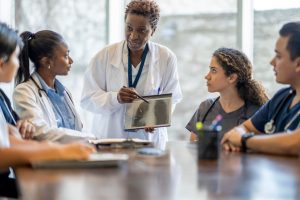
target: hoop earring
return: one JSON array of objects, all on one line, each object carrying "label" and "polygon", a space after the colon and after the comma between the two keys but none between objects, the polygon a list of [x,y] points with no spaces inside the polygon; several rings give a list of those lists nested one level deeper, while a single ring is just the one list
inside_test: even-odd
[{"label": "hoop earring", "polygon": [[49,65],[48,68],[49,69],[52,67]]}]

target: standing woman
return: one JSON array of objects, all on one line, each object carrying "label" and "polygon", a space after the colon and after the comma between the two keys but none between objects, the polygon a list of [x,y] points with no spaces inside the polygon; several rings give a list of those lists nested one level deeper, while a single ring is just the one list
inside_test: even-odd
[{"label": "standing woman", "polygon": [[214,52],[210,62],[209,71],[205,78],[207,81],[208,92],[218,92],[220,96],[213,99],[208,99],[202,102],[185,128],[191,132],[190,140],[193,141],[197,140],[196,129],[195,125],[197,122],[201,122],[206,125],[210,125],[217,115],[221,114],[222,118],[221,124],[222,126],[221,136],[232,128],[240,124],[252,116],[268,99],[267,95],[265,93],[263,88],[259,83],[252,79],[252,66],[246,55],[238,50],[227,48],[219,48]]},{"label": "standing woman", "polygon": [[158,148],[164,148],[167,138],[167,130],[165,127],[161,128],[140,130],[135,132],[124,131],[124,119],[125,103],[130,103],[136,98],[136,92],[141,95],[154,95],[166,93],[172,93],[173,110],[177,103],[181,100],[182,96],[178,78],[176,57],[168,48],[150,41],[156,29],[159,18],[159,8],[155,1],[143,0],[133,0],[127,5],[125,13],[125,40],[106,47],[96,54],[92,60],[89,67],[86,72],[85,76],[81,102],[82,107],[94,113],[93,131],[97,137],[104,138],[136,138],[145,139],[153,142]]},{"label": "standing woman", "polygon": [[[69,50],[67,45],[61,35],[55,32],[48,30],[44,30],[36,33],[32,33],[28,31],[23,32],[21,35],[24,45],[20,55],[20,67],[16,79],[18,85],[15,89],[13,96],[16,113],[22,118],[29,119],[35,125],[36,131],[35,138],[39,140],[60,140],[63,136],[67,135],[83,137],[89,135],[80,132],[83,128],[78,114],[75,109],[71,95],[62,84],[61,82],[56,79],[56,76],[66,76],[70,70],[73,61],[69,54]],[[29,60],[34,64],[34,72],[31,74]]]}]

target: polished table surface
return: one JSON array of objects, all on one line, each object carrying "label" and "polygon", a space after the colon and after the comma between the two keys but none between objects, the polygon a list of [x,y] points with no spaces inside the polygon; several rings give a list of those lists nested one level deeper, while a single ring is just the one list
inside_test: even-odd
[{"label": "polished table surface", "polygon": [[300,159],[297,157],[286,157],[257,154],[248,154],[221,152],[218,160],[213,160],[197,161],[197,151],[195,144],[191,144],[187,142],[169,142],[167,148],[169,153],[166,156],[158,158],[137,155],[135,151],[128,151],[130,158],[129,163],[117,168],[77,169],[41,169],[37,170],[29,168],[21,168],[17,169],[17,175],[18,181],[22,195],[21,199],[32,200],[88,200],[100,199],[123,200],[121,199],[134,200],[153,200],[176,199],[180,200],[207,199],[300,199]]}]

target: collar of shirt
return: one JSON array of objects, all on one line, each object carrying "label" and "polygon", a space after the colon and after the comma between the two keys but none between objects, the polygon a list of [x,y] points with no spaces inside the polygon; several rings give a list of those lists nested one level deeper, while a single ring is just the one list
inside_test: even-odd
[{"label": "collar of shirt", "polygon": [[[124,46],[123,44],[123,49],[122,53],[123,53],[122,57],[122,61],[125,69],[127,73],[128,69],[128,51],[127,44],[126,40]],[[150,47],[147,55],[146,58],[144,65],[144,67],[148,68],[149,66],[150,59],[149,58],[151,53],[150,51]],[[132,67],[133,75],[136,75],[139,69],[141,62],[140,62],[136,68],[134,67]]]},{"label": "collar of shirt", "polygon": [[65,88],[62,84],[61,82],[56,79],[55,78],[55,83],[54,83],[56,90],[55,90],[47,85],[41,76],[37,73],[37,76],[41,84],[43,90],[44,89],[46,92],[48,96],[50,92],[59,94],[60,96],[64,96]]}]

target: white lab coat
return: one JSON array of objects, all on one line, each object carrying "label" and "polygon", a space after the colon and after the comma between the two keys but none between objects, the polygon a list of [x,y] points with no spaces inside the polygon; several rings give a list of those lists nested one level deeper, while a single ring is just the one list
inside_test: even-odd
[{"label": "white lab coat", "polygon": [[[79,132],[82,130],[82,124],[73,104],[70,94],[65,95],[65,98],[73,113],[76,119],[75,124],[75,130],[64,128],[58,128],[55,116],[53,109],[52,104],[46,93],[38,88],[30,78],[29,80],[25,82],[18,85],[17,86],[14,91],[13,96],[14,107],[17,114],[19,115],[20,119],[27,119],[34,125],[36,129],[35,138],[39,140],[46,140],[55,141],[61,139],[65,135],[75,136],[82,137],[93,137],[93,135],[91,134]],[[39,80],[37,76],[35,71],[32,75],[32,77],[39,86],[41,89],[42,87]]]},{"label": "white lab coat", "polygon": [[[158,147],[163,149],[168,138],[166,128],[156,128],[154,133],[147,133],[143,130],[127,133],[129,132],[124,131],[124,117],[125,105],[118,102],[117,97],[118,92],[123,85],[128,85],[127,74],[123,60],[123,50],[127,43],[123,41],[118,43],[108,46],[96,54],[91,61],[90,65],[85,73],[83,90],[81,100],[81,106],[86,109],[94,113],[92,132],[99,138],[137,138],[150,140]],[[149,67],[142,96],[143,95],[154,95],[165,93],[172,93],[172,106],[173,110],[182,97],[181,89],[179,83],[177,68],[177,60],[175,55],[166,47],[155,43],[149,42],[149,52],[146,57],[149,61]]]}]

